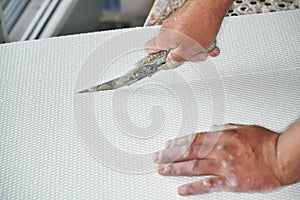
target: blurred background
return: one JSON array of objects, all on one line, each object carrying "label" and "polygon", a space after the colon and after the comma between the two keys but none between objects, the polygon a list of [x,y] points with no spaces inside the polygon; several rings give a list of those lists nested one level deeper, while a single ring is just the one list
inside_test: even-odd
[{"label": "blurred background", "polygon": [[81,33],[132,27],[143,26],[143,25],[154,2],[154,0],[0,0],[0,43],[29,40]]}]

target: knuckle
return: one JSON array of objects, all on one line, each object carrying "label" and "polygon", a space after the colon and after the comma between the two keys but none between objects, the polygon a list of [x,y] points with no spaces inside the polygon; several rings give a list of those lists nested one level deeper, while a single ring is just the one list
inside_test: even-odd
[{"label": "knuckle", "polygon": [[187,158],[189,156],[193,153],[194,147],[191,145],[185,145],[184,149],[185,147],[185,149],[182,155],[183,158]]},{"label": "knuckle", "polygon": [[202,142],[204,138],[207,134],[207,132],[202,132],[204,133],[197,133],[195,136],[194,142],[192,143],[195,143]]},{"label": "knuckle", "polygon": [[191,163],[192,167],[192,172],[198,172],[199,170],[199,160],[196,160],[196,159],[190,162],[193,162]]}]

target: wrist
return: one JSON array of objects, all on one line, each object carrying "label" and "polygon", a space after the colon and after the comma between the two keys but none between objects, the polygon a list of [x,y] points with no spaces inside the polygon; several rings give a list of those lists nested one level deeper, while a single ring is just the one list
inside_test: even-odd
[{"label": "wrist", "polygon": [[300,181],[300,144],[300,121],[299,121],[294,124],[290,126],[287,130],[280,134],[277,145],[277,155],[278,169],[282,182],[284,185],[296,183],[296,182]]}]

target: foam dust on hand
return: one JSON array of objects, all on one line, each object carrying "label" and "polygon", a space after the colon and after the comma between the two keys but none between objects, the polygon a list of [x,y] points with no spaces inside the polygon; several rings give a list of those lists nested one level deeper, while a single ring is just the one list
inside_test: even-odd
[{"label": "foam dust on hand", "polygon": [[158,164],[158,174],[165,176],[195,176],[214,175],[214,177],[181,186],[177,189],[180,195],[192,195],[223,191],[242,192],[255,192],[270,191],[283,185],[280,179],[278,164],[276,154],[277,141],[280,134],[278,134],[262,127],[232,124],[222,125],[227,128],[223,130],[217,142],[209,153],[204,156],[200,153],[202,148],[209,144],[204,143],[205,137],[212,132],[199,133],[168,141],[165,149],[154,153],[153,158],[154,162]]}]

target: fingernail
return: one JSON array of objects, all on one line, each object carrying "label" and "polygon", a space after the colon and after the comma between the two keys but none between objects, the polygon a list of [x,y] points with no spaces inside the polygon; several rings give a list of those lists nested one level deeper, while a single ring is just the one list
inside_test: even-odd
[{"label": "fingernail", "polygon": [[172,69],[176,68],[182,64],[184,62],[178,62],[174,60],[172,60],[168,58],[167,57],[166,64],[166,69]]},{"label": "fingernail", "polygon": [[181,195],[188,195],[189,193],[189,188],[188,190],[187,186],[181,186],[180,188],[179,186],[178,193]]}]

